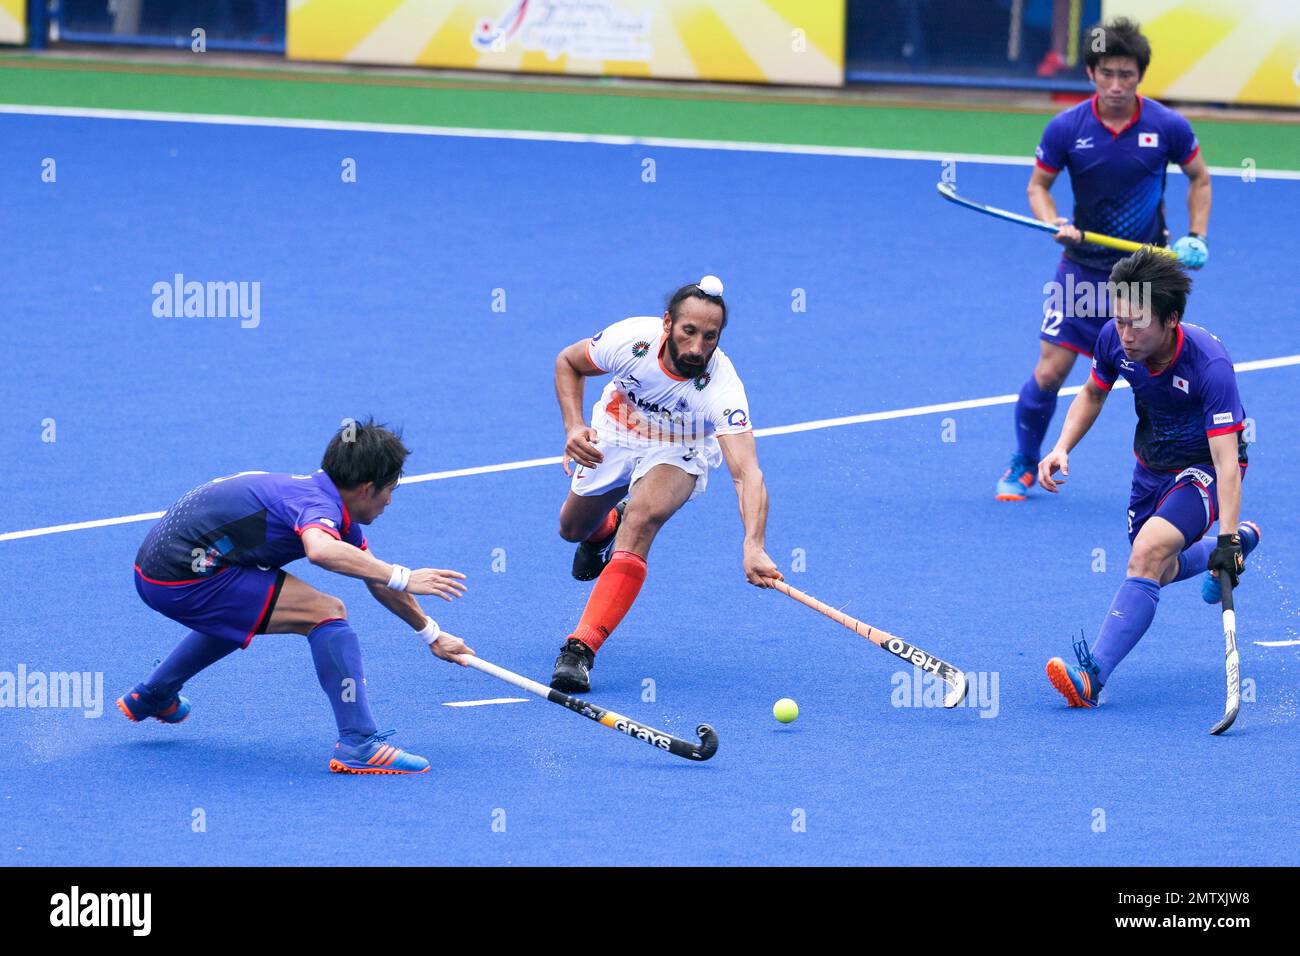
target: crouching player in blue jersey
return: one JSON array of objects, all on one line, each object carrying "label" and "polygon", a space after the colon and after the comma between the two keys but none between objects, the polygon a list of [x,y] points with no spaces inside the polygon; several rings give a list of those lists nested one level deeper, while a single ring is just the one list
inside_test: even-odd
[{"label": "crouching player in blue jersey", "polygon": [[392,731],[379,734],[369,708],[360,645],[342,602],[283,570],[283,565],[302,557],[327,570],[364,581],[374,598],[417,631],[438,658],[461,663],[455,656],[474,652],[426,616],[412,595],[437,595],[449,601],[465,592],[460,572],[426,568],[413,570],[379,560],[370,552],[360,526],[371,524],[389,504],[409,451],[396,433],[370,421],[348,424],[330,440],[319,471],[309,475],[245,472],[211,481],[182,496],[149,532],[135,559],[135,586],[145,605],[192,630],[152,674],[116,703],[132,722],[152,717],[172,725],[187,718],[192,705],[178,693],[187,680],[265,632],[306,635],[320,683],[334,710],[339,738],[328,766],[334,773],[415,774],[429,769],[428,761],[385,742]]},{"label": "crouching player in blue jersey", "polygon": [[[1113,318],[1103,329],[1096,344],[1091,377],[1071,405],[1058,442],[1038,467],[1038,481],[1045,490],[1056,493],[1069,472],[1069,455],[1096,420],[1117,377],[1124,377],[1132,387],[1138,421],[1134,441],[1135,463],[1128,514],[1131,549],[1126,578],[1114,598],[1090,653],[1085,640],[1076,644],[1077,667],[1054,657],[1046,667],[1050,681],[1072,707],[1094,707],[1115,666],[1130,652],[1151,625],[1163,586],[1208,572],[1201,594],[1209,604],[1220,601],[1218,574],[1227,574],[1235,586],[1246,556],[1259,542],[1259,528],[1249,521],[1238,525],[1242,484],[1247,460],[1242,407],[1232,363],[1222,343],[1205,329],[1183,322],[1191,281],[1175,261],[1145,249],[1118,263],[1110,274]],[[1217,519],[1220,533],[1216,540],[1201,540]]]}]

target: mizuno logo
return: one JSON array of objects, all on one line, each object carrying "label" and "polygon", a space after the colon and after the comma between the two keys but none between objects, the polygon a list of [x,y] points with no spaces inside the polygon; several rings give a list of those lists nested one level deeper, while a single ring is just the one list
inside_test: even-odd
[{"label": "mizuno logo", "polygon": [[1076,139],[1075,149],[1089,149],[1093,148],[1093,144],[1092,137],[1081,137]]}]

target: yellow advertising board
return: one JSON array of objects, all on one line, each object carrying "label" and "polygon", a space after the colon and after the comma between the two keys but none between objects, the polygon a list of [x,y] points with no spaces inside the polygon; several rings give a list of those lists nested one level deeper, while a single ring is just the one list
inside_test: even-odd
[{"label": "yellow advertising board", "polygon": [[1103,15],[1107,19],[1122,15],[1138,21],[1154,48],[1151,65],[1141,87],[1143,92],[1159,99],[1285,106],[1300,106],[1300,0],[1103,0]]},{"label": "yellow advertising board", "polygon": [[844,78],[845,0],[499,0],[288,0],[287,53],[289,59],[508,71],[841,86]]},{"label": "yellow advertising board", "polygon": [[22,44],[26,42],[26,7],[29,0],[0,0],[0,43]]}]

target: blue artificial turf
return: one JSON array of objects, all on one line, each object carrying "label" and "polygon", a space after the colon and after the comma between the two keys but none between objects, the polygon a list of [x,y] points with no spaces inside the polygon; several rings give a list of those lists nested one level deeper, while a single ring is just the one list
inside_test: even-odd
[{"label": "blue artificial turf", "polygon": [[[721,735],[719,755],[698,766],[655,751],[541,701],[456,709],[444,702],[518,695],[511,687],[437,661],[357,583],[295,565],[291,570],[344,599],[365,647],[370,694],[380,725],[434,765],[419,778],[343,778],[325,771],[334,730],[302,637],[265,636],[188,684],[195,713],[183,726],[129,725],[111,706],[183,633],[138,602],[130,577],[144,522],[0,542],[0,670],[102,672],[103,717],[68,709],[0,709],[0,864],[1296,864],[1297,649],[1253,643],[1300,639],[1294,567],[1300,510],[1286,489],[1300,464],[1300,366],[1242,374],[1243,403],[1258,427],[1242,512],[1265,531],[1238,597],[1244,675],[1254,696],[1227,737],[1208,736],[1224,702],[1221,626],[1193,583],[1165,589],[1154,628],[1111,680],[1099,711],[1068,711],[1042,672],[1082,629],[1090,640],[1124,572],[1131,399],[1118,391],[1073,460],[1071,483],[1059,498],[998,505],[992,486],[1014,444],[1009,404],[761,438],[758,445],[771,499],[768,550],[798,586],[979,675],[976,704],[953,711],[906,705],[912,674],[883,652],[778,594],[749,588],[740,571],[740,523],[725,471],[660,534],[640,599],[598,659],[591,700],[679,735],[708,720]],[[372,414],[406,428],[413,474],[559,455],[563,439],[550,375],[557,350],[628,314],[657,314],[669,290],[711,272],[724,278],[732,317],[723,342],[746,383],[756,427],[1015,393],[1030,371],[1054,247],[1039,234],[961,212],[934,197],[938,164],[912,161],[0,115],[0,270],[7,301],[1,532],[158,510],[204,479],[245,469],[310,471],[340,420]],[[455,606],[425,605],[487,658],[543,681],[590,588],[568,577],[571,549],[555,533],[567,480],[556,465],[409,485],[368,535],[380,557],[468,572],[470,594]],[[1300,182],[1215,180],[1213,259],[1197,277],[1189,318],[1218,333],[1237,362],[1300,353],[1300,313],[1284,253],[1300,204]],[[261,282],[261,321],[154,317],[152,286],[185,279]],[[959,163],[959,188],[990,203],[1018,205],[1026,169]],[[802,716],[783,727],[769,713],[778,697],[796,698]],[[1183,180],[1170,180],[1170,220],[1182,222]],[[57,183],[40,182],[40,159],[58,159]],[[343,158],[357,160],[358,182],[341,182]],[[656,158],[656,183],[641,181],[644,157]]]}]

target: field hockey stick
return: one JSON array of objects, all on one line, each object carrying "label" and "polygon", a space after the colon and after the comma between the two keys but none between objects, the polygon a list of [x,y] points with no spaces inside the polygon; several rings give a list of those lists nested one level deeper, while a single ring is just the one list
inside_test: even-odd
[{"label": "field hockey stick", "polygon": [[823,614],[899,658],[925,671],[941,678],[949,688],[944,700],[944,706],[950,708],[957,706],[966,697],[968,681],[964,673],[959,669],[892,634],[870,626],[779,580],[771,582],[774,588],[801,603]]},{"label": "field hockey stick", "polygon": [[[954,186],[948,183],[939,183],[936,188],[942,197],[960,206],[997,218],[1054,234],[1060,231],[1060,226],[1004,210],[967,199],[958,195]],[[1152,248],[1155,252],[1177,260],[1177,255],[1173,250],[1166,247],[1149,245],[1087,231],[1082,231],[1083,242],[1129,252],[1136,252],[1144,248]]]},{"label": "field hockey stick", "polygon": [[1220,572],[1219,577],[1222,599],[1222,617],[1225,646],[1225,662],[1227,686],[1227,697],[1224,717],[1212,727],[1210,733],[1217,736],[1225,732],[1235,722],[1240,706],[1240,675],[1239,656],[1237,647],[1235,613],[1233,602],[1233,585],[1227,574]]},{"label": "field hockey stick", "polygon": [[697,742],[683,740],[539,683],[475,656],[459,655],[458,659],[469,666],[566,708],[585,717],[678,756],[699,761],[709,760],[718,748],[718,735],[709,724],[697,725],[696,733],[701,739]]}]

